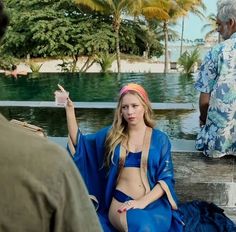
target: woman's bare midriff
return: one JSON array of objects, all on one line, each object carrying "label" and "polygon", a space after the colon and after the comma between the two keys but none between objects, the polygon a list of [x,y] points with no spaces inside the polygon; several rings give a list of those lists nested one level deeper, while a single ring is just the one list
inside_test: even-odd
[{"label": "woman's bare midriff", "polygon": [[[134,199],[138,199],[145,195],[145,189],[141,179],[140,172],[140,168],[131,167],[127,167],[122,169],[116,188]],[[126,212],[120,213],[117,211],[119,208],[123,203],[118,201],[117,200],[113,198],[110,206],[109,213],[109,219],[113,226],[120,231],[125,231],[124,225],[126,225]]]}]

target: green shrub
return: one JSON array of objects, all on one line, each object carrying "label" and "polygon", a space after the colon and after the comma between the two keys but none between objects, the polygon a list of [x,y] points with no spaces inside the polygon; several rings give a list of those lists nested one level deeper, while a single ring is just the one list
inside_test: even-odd
[{"label": "green shrub", "polygon": [[189,74],[194,72],[194,65],[196,65],[199,61],[200,55],[199,50],[200,49],[196,47],[193,51],[190,52],[186,51],[181,55],[178,61],[178,63],[183,69],[184,74]]},{"label": "green shrub", "polygon": [[112,54],[110,54],[106,52],[107,53],[101,53],[97,56],[96,61],[96,62],[100,64],[101,68],[101,72],[105,73],[109,72],[109,70],[111,67],[113,62],[116,58],[116,56]]},{"label": "green shrub", "polygon": [[38,73],[40,69],[43,64],[42,62],[41,64],[30,61],[28,64],[30,68],[32,71],[33,72],[34,72]]},{"label": "green shrub", "polygon": [[18,60],[15,58],[11,56],[3,54],[1,54],[0,65],[0,69],[7,70],[11,70],[12,66],[12,65],[16,64]]}]

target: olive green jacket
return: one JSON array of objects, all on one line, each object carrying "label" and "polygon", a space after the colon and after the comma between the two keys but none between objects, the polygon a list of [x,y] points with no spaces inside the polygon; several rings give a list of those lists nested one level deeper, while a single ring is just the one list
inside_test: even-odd
[{"label": "olive green jacket", "polygon": [[50,142],[45,138],[33,134],[15,126],[10,123],[0,114],[0,215],[0,231],[19,232],[45,232],[49,231],[62,232],[86,232],[90,231],[99,232],[101,228],[96,213],[92,204],[89,199],[87,191],[80,175],[71,158],[66,151]]}]

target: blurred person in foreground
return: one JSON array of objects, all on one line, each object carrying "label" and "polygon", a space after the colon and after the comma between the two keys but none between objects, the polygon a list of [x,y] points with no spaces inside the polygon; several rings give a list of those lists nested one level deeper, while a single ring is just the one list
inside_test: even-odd
[{"label": "blurred person in foreground", "polygon": [[[77,232],[92,231],[96,232],[101,231],[100,226],[93,205],[89,199],[87,191],[81,177],[72,160],[63,149],[51,143],[46,139],[25,131],[21,128],[14,126],[9,122],[0,114],[0,197],[0,207],[1,211],[0,222],[0,231],[17,232],[25,232],[29,231],[40,232],[56,231],[59,232]],[[6,29],[8,22],[8,17],[4,12],[2,0],[0,2],[0,37],[2,37]]]},{"label": "blurred person in foreground", "polygon": [[196,140],[196,148],[203,151],[204,154],[209,157],[218,158],[227,155],[236,155],[236,0],[218,0],[217,5],[217,19],[218,31],[221,35],[224,41],[218,44],[208,52],[200,68],[197,80],[194,87],[200,92],[199,102],[200,116],[200,126],[201,128]]}]

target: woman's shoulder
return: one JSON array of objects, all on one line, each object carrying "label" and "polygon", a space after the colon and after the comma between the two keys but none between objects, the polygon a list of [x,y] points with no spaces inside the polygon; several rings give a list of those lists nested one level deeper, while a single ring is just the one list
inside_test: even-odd
[{"label": "woman's shoulder", "polygon": [[98,131],[90,133],[82,133],[80,130],[80,136],[84,138],[86,140],[90,140],[92,141],[95,140],[93,141],[98,140],[104,140],[102,139],[106,138],[108,132],[110,128],[111,127],[105,127],[103,128],[98,130]]},{"label": "woman's shoulder", "polygon": [[99,130],[94,134],[92,135],[98,140],[102,140],[102,142],[105,138],[106,139],[108,133],[111,127],[112,126],[108,126],[106,127],[105,127]]},{"label": "woman's shoulder", "polygon": [[168,135],[164,132],[156,128],[152,128],[153,132],[153,134],[166,137],[167,136],[168,138]]},{"label": "woman's shoulder", "polygon": [[107,134],[108,132],[111,128],[111,126],[106,126],[108,127],[105,127],[97,131],[97,134]]},{"label": "woman's shoulder", "polygon": [[168,135],[164,132],[158,129],[154,128],[151,130],[153,131],[152,134],[154,135],[152,135],[154,138],[159,140],[160,142],[160,140],[164,142],[169,141],[169,139]]}]

